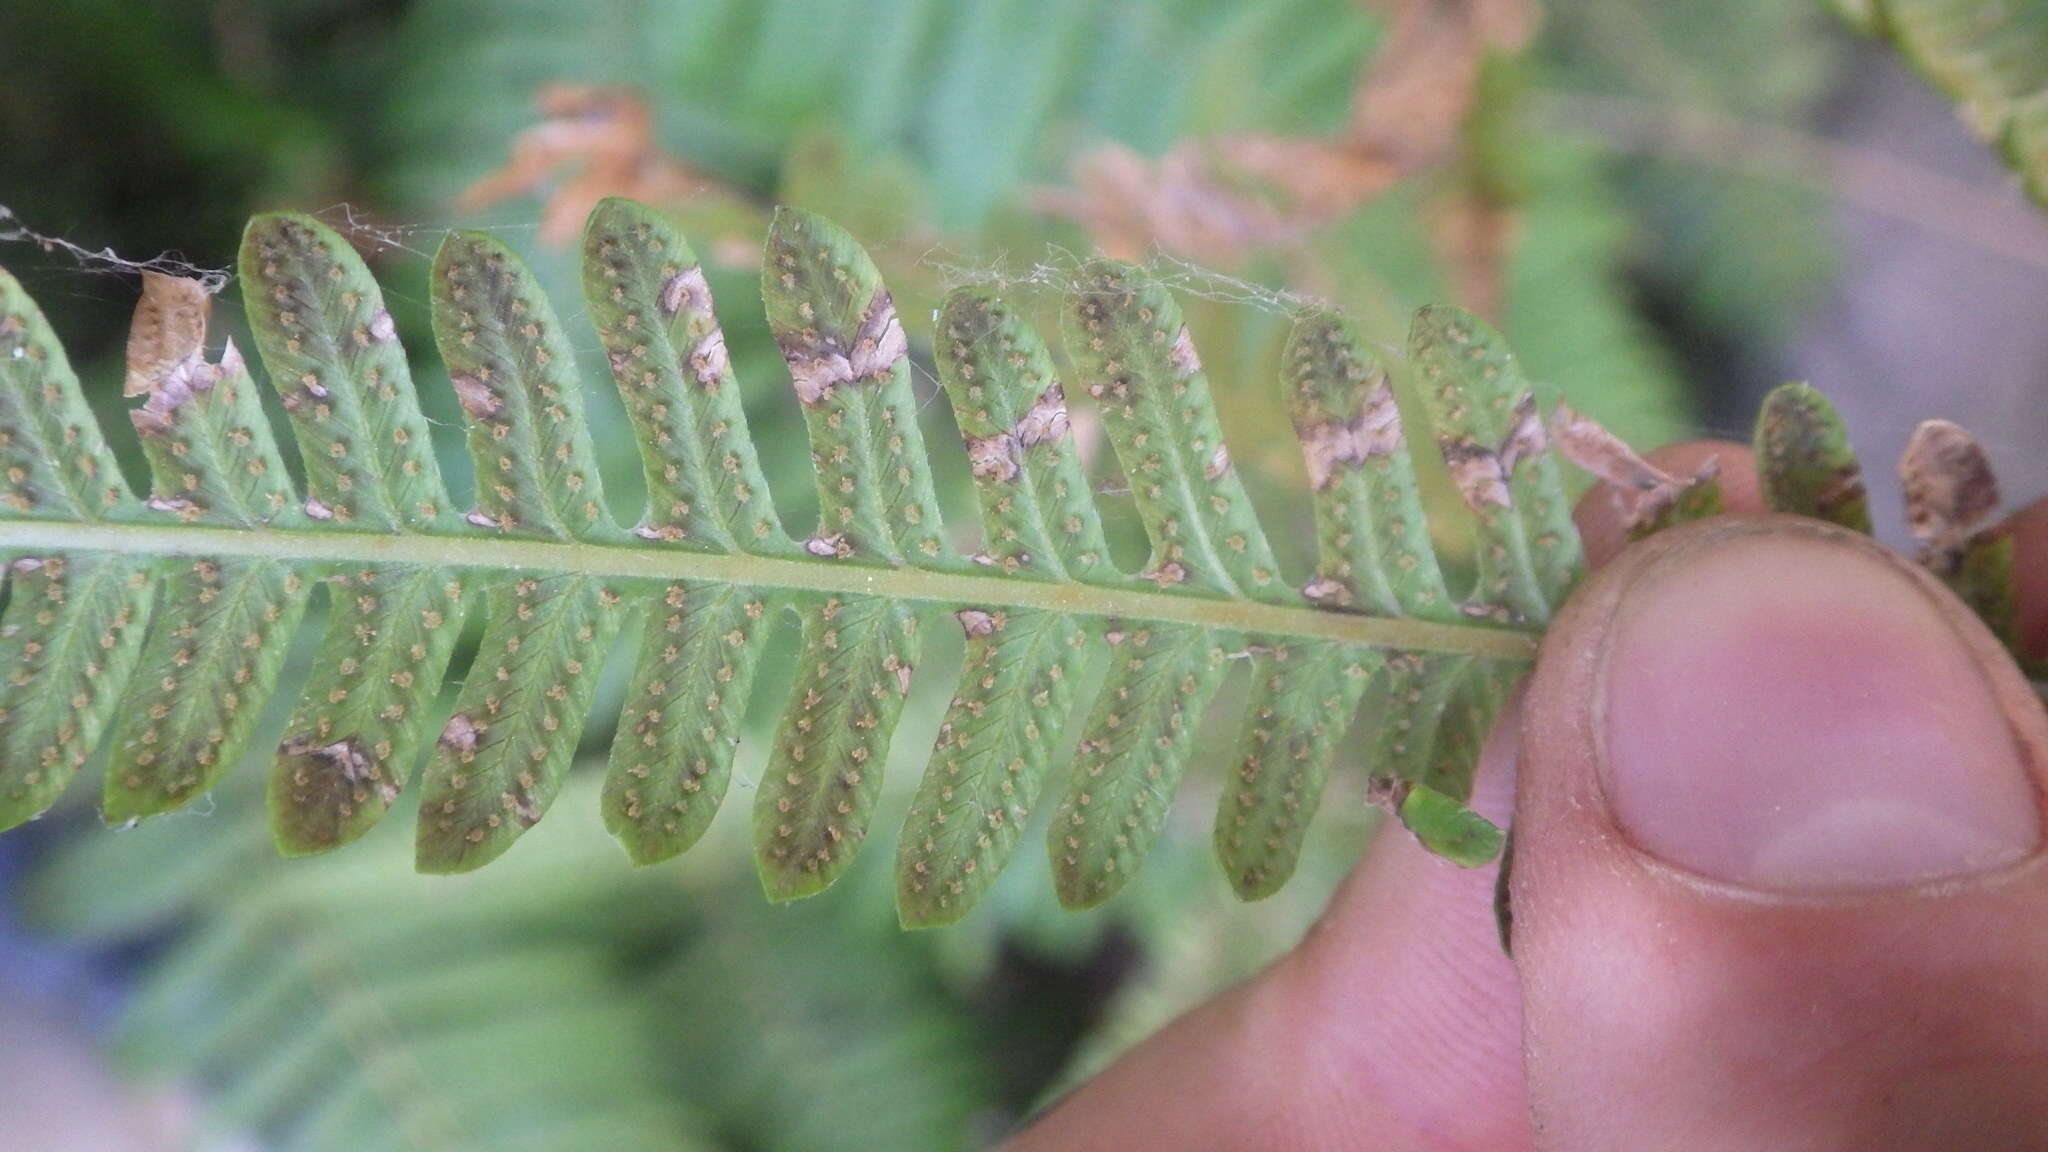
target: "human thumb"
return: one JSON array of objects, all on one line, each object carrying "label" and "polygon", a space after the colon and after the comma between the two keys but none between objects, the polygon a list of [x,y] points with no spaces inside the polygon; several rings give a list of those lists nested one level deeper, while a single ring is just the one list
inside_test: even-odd
[{"label": "human thumb", "polygon": [[1514,960],[1522,990],[1528,1084],[1539,1148],[1600,1149],[2048,1149],[2048,871],[2040,865],[2048,720],[2037,697],[1989,633],[1944,587],[1864,537],[1812,521],[1766,515],[1709,520],[1652,538],[1595,575],[1550,630],[1523,711],[1512,886]]}]

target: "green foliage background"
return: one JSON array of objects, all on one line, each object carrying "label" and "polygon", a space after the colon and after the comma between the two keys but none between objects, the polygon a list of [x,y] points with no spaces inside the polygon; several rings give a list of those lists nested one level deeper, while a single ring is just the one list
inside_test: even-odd
[{"label": "green foliage background", "polygon": [[[1292,944],[1354,859],[1372,824],[1342,764],[1296,882],[1270,901],[1236,904],[1207,850],[1215,772],[1197,767],[1160,852],[1123,897],[1086,915],[1058,912],[1038,854],[1025,854],[964,926],[903,935],[889,910],[888,852],[872,851],[831,895],[786,908],[762,905],[735,818],[681,861],[636,872],[600,830],[592,778],[573,780],[564,807],[500,865],[461,879],[413,875],[408,821],[393,819],[354,852],[287,863],[268,847],[255,771],[218,790],[212,810],[106,836],[75,806],[45,822],[13,887],[23,921],[76,947],[129,992],[111,1024],[120,1060],[139,1077],[187,1084],[203,1101],[211,1147],[248,1135],[276,1148],[934,1149],[988,1143],[1039,1102],[1169,1016]],[[702,249],[732,237],[758,244],[765,204],[785,200],[836,217],[874,250],[906,315],[923,317],[960,269],[1021,268],[1088,247],[1084,234],[1024,210],[1029,187],[1060,182],[1077,148],[1110,139],[1154,153],[1191,134],[1334,131],[1386,28],[1353,0],[337,0],[73,0],[10,11],[0,68],[0,201],[40,229],[134,254],[174,244],[198,264],[227,265],[249,211],[320,207],[337,227],[356,220],[404,331],[425,331],[424,261],[462,188],[501,162],[540,85],[559,80],[631,84],[649,95],[667,149],[751,195],[695,199],[678,216]],[[1693,166],[1615,156],[1543,115],[1546,92],[1600,93],[1789,124],[1804,117],[1835,69],[1839,47],[1818,7],[1786,0],[1573,0],[1554,4],[1538,47],[1491,80],[1471,153],[1518,206],[1520,231],[1507,276],[1505,330],[1530,371],[1639,444],[1670,438],[1735,381],[1705,374],[1703,348],[1762,359],[1829,267],[1817,205],[1797,190]],[[1306,509],[1283,504],[1302,467],[1271,393],[1284,320],[1234,289],[1187,301],[1242,469],[1296,571],[1310,544]],[[1340,298],[1373,339],[1393,346],[1411,309],[1449,294],[1409,185],[1398,188],[1320,234]],[[806,519],[803,439],[748,267],[711,270],[769,480],[793,523]],[[20,248],[0,254],[49,309],[105,417],[117,414],[129,288]],[[487,214],[536,261],[558,302],[575,299],[573,255],[534,242],[535,203]],[[638,499],[620,413],[591,412],[614,497]],[[896,748],[921,754],[945,701],[916,697]],[[915,772],[898,770],[879,822],[892,828]],[[1244,275],[1286,288],[1280,268],[1254,265]]]}]

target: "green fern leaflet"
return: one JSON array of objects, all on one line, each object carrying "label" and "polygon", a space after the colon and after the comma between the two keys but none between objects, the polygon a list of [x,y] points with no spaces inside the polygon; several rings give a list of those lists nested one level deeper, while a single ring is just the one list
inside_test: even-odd
[{"label": "green fern leaflet", "polygon": [[[989,888],[1042,805],[1054,764],[1072,759],[1046,831],[1061,900],[1076,908],[1103,902],[1133,877],[1158,835],[1231,656],[1248,656],[1254,685],[1236,763],[1216,816],[1216,847],[1239,894],[1254,899],[1284,884],[1355,712],[1370,714],[1375,793],[1429,845],[1465,865],[1493,858],[1500,834],[1465,808],[1478,740],[1581,564],[1535,392],[1489,328],[1452,308],[1424,310],[1408,350],[1459,493],[1477,521],[1477,583],[1448,588],[1429,538],[1406,436],[1385,369],[1337,315],[1302,315],[1286,353],[1285,390],[1309,469],[1321,560],[1307,577],[1283,574],[1232,464],[1193,339],[1172,296],[1132,266],[1091,263],[1064,304],[1067,380],[1045,342],[1001,293],[965,290],[948,299],[928,340],[971,467],[982,523],[976,550],[943,525],[911,380],[910,339],[867,253],[830,221],[785,209],[768,235],[761,290],[808,429],[821,515],[811,536],[786,535],[763,477],[704,273],[685,239],[652,209],[613,199],[591,216],[583,249],[585,302],[635,434],[649,499],[637,524],[614,522],[602,493],[568,330],[517,255],[485,234],[450,234],[432,266],[432,332],[460,405],[477,483],[472,507],[450,501],[392,318],[364,264],[343,239],[309,217],[266,215],[249,224],[240,274],[258,354],[288,419],[305,483],[296,487],[240,353],[196,351],[158,370],[134,419],[150,469],[150,491],[129,491],[54,334],[17,282],[0,272],[0,544],[11,592],[0,622],[0,827],[34,818],[95,755],[106,759],[106,819],[142,820],[192,802],[247,751],[307,605],[323,588],[328,611],[314,671],[279,740],[268,791],[275,842],[287,854],[329,850],[359,837],[391,808],[422,761],[416,862],[424,872],[468,871],[504,853],[557,798],[615,637],[641,634],[602,795],[605,824],[640,864],[671,858],[701,837],[729,788],[742,715],[771,636],[792,615],[801,625],[799,657],[752,810],[758,872],[772,899],[803,897],[832,884],[865,841],[894,730],[915,676],[921,627],[957,628],[967,648],[960,678],[898,844],[899,912],[910,926],[957,920]],[[1085,393],[1100,415],[1152,547],[1140,574],[1115,567],[1069,422],[1068,393]],[[466,614],[483,624],[474,660],[445,716],[436,707]]]}]

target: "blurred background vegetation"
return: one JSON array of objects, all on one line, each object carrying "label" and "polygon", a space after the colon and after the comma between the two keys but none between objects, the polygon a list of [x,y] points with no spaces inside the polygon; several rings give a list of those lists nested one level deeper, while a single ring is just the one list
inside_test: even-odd
[{"label": "blurred background vegetation", "polygon": [[[1051,300],[1075,254],[1099,247],[1146,260],[1183,287],[1238,460],[1272,526],[1302,525],[1300,464],[1272,390],[1288,292],[1330,297],[1388,345],[1419,303],[1453,298],[1497,319],[1530,369],[1637,444],[1742,429],[1763,387],[1804,374],[1838,398],[1872,464],[1891,458],[1918,417],[1948,415],[1979,430],[2017,498],[2047,487],[2048,228],[1936,95],[1804,0],[1222,0],[69,0],[10,6],[0,59],[0,223],[142,258],[169,247],[199,267],[227,267],[252,210],[313,209],[365,249],[406,332],[424,336],[426,255],[451,224],[495,228],[533,257],[566,315],[577,314],[572,242],[584,208],[605,193],[638,195],[673,213],[705,253],[770,479],[791,524],[807,522],[804,440],[753,286],[767,209],[785,201],[833,215],[874,248],[915,338],[946,287],[998,278]],[[1086,915],[1058,912],[1040,859],[1028,850],[966,925],[912,936],[895,927],[884,851],[826,896],[783,908],[761,901],[733,815],[682,860],[636,872],[600,830],[589,778],[499,866],[462,878],[413,876],[404,818],[335,857],[280,861],[263,830],[258,770],[240,773],[197,812],[116,834],[97,830],[87,794],[0,845],[0,1149],[940,1149],[985,1146],[1076,1077],[1297,939],[1371,833],[1359,774],[1339,774],[1296,883],[1255,906],[1235,902],[1207,850],[1216,765],[1197,766],[1160,851],[1122,897]],[[25,240],[0,252],[58,326],[113,437],[132,279]],[[621,416],[593,410],[615,500],[636,499]],[[944,700],[919,697],[897,745],[919,760]],[[434,363],[415,370],[453,448],[452,400]]]}]

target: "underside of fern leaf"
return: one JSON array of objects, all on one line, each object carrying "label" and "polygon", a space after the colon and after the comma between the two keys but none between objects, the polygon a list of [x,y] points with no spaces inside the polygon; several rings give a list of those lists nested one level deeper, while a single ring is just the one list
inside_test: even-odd
[{"label": "underside of fern leaf", "polygon": [[[1262,897],[1287,881],[1340,746],[1367,748],[1373,796],[1446,857],[1477,865],[1498,851],[1499,831],[1464,808],[1479,740],[1580,562],[1537,393],[1486,325],[1450,308],[1419,314],[1407,354],[1434,425],[1434,444],[1406,435],[1386,367],[1334,314],[1303,314],[1286,349],[1284,384],[1311,481],[1319,557],[1313,574],[1283,574],[1225,444],[1193,337],[1171,295],[1133,266],[1090,263],[1061,307],[1068,376],[1011,297],[966,289],[946,300],[928,342],[961,435],[980,513],[978,548],[945,530],[912,386],[909,336],[867,253],[830,221],[788,209],[776,214],[763,257],[762,294],[809,433],[820,515],[809,535],[786,535],[763,476],[704,272],[682,235],[650,208],[611,199],[591,215],[583,249],[584,303],[631,422],[648,496],[637,523],[616,523],[602,493],[569,331],[517,254],[482,233],[450,234],[431,269],[432,332],[462,414],[476,483],[472,504],[459,508],[443,483],[397,329],[368,270],[342,238],[306,216],[266,215],[250,223],[240,265],[251,330],[302,467],[295,485],[238,351],[206,352],[204,294],[181,282],[153,282],[129,358],[150,491],[128,489],[56,339],[19,285],[0,272],[0,552],[11,561],[0,637],[0,826],[34,818],[96,752],[106,758],[105,817],[140,819],[190,803],[244,755],[308,602],[325,599],[319,655],[276,746],[268,793],[275,839],[284,853],[324,851],[359,837],[391,808],[421,760],[418,867],[452,873],[488,863],[545,814],[571,765],[599,675],[621,634],[639,636],[603,793],[604,822],[640,864],[674,857],[700,839],[729,788],[745,704],[756,691],[787,690],[752,811],[758,872],[775,900],[819,892],[861,851],[925,627],[956,628],[966,649],[958,681],[898,842],[899,912],[909,926],[955,921],[984,893],[1021,842],[1058,764],[1069,765],[1045,830],[1061,900],[1086,908],[1128,883],[1157,838],[1232,657],[1249,658],[1249,709],[1215,823],[1216,850],[1240,895]],[[1152,549],[1140,573],[1116,567],[1069,424],[1068,394],[1085,393],[1100,415]],[[1452,588],[1437,564],[1411,456],[1439,450],[1478,529],[1472,586]],[[780,690],[755,677],[772,634],[791,615],[802,625],[793,683]],[[466,615],[482,622],[474,659],[445,717],[435,709]]]}]

